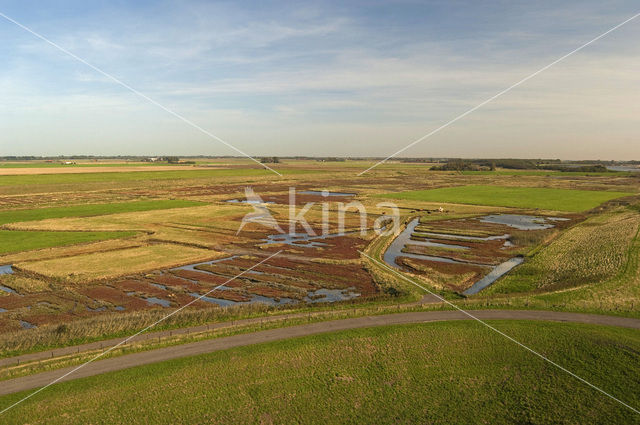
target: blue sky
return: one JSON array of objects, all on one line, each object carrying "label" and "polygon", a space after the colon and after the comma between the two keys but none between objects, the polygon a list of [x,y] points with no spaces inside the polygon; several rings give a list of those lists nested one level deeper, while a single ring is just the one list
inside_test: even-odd
[{"label": "blue sky", "polygon": [[[69,2],[0,1],[0,11],[60,45],[250,154],[386,156],[640,11],[640,5],[633,1],[451,1],[291,2],[203,2],[199,1]],[[409,156],[597,158],[606,159],[640,159],[640,17],[403,154]],[[232,151],[0,17],[0,155],[115,154],[234,155]]]}]

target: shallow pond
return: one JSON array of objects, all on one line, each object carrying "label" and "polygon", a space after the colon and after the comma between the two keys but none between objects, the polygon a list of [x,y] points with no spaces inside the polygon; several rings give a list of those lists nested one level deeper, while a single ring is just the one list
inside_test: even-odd
[{"label": "shallow pond", "polygon": [[233,203],[240,203],[254,205],[274,204],[274,202],[270,201],[265,201],[254,199],[229,199],[231,200],[227,200],[224,202]]},{"label": "shallow pond", "polygon": [[[309,292],[303,300],[311,303],[318,302],[332,302],[348,300],[361,296],[352,290],[356,288],[348,288],[346,289],[321,289]],[[234,301],[206,296],[202,297],[201,300],[207,302],[223,306],[239,305],[257,303],[262,303],[270,305],[281,305],[298,303],[300,301],[290,298],[282,297],[278,299],[254,294],[247,294],[252,298],[247,301]],[[172,269],[170,270],[190,270],[208,274],[218,275],[205,270],[196,269],[197,266],[218,263],[239,257],[239,255],[233,255],[231,256],[222,258],[206,262],[192,264]],[[306,234],[298,234],[293,236],[301,236],[300,238],[294,239],[287,238],[290,234],[282,234],[272,235],[274,242],[270,243],[288,243],[284,240],[289,240],[293,243],[300,240],[310,240],[303,237],[310,237]],[[266,273],[256,270],[247,270],[244,277],[247,278],[249,274],[263,275]],[[317,238],[321,239],[329,237],[338,236],[338,234],[331,235],[322,235],[312,236],[309,238]],[[201,295],[193,291],[190,295],[197,298]],[[216,290],[229,290],[229,287],[221,286]],[[158,284],[153,285],[159,287],[166,286]],[[278,236],[281,240],[275,240]],[[311,246],[309,244],[299,246]],[[186,279],[197,283],[197,281]]]},{"label": "shallow pond", "polygon": [[342,197],[353,196],[357,195],[356,193],[340,192],[325,191],[311,190],[303,190],[305,191],[300,191],[296,193],[310,195],[324,196],[322,197],[331,196],[337,196]]},{"label": "shallow pond", "polygon": [[92,307],[86,306],[87,310],[93,312],[99,312],[106,311],[106,307],[103,306],[95,308],[90,308]]},{"label": "shallow pond", "polygon": [[[163,298],[153,297],[141,297],[141,299],[145,300],[148,304],[153,305],[159,305],[163,307],[170,307],[171,304],[169,300],[161,299]],[[137,292],[133,291],[132,291],[125,293],[129,296],[135,296]],[[116,311],[117,310],[121,311],[124,310],[124,307],[119,306],[120,308],[116,307]]]},{"label": "shallow pond", "polygon": [[322,247],[328,245],[318,240],[325,240],[331,238],[339,237],[360,232],[359,230],[353,231],[347,231],[340,233],[332,233],[311,235],[307,233],[279,233],[267,236],[267,238],[262,240],[264,244],[285,244],[293,246],[306,247]]},{"label": "shallow pond", "polygon": [[[475,263],[471,263],[459,261],[444,257],[433,256],[409,253],[402,252],[406,245],[414,245],[438,247],[460,250],[468,249],[468,247],[462,247],[452,244],[437,243],[428,241],[419,241],[411,240],[411,236],[414,232],[419,223],[419,219],[417,218],[408,224],[406,228],[398,235],[384,253],[383,260],[389,265],[395,268],[400,268],[396,262],[397,257],[404,257],[442,262],[456,264],[475,265]],[[439,236],[452,236],[454,235],[435,234]],[[432,233],[420,233],[420,235],[430,234]]]},{"label": "shallow pond", "polygon": [[[216,304],[223,307],[235,305],[240,305],[256,303],[262,303],[270,305],[282,305],[294,302],[295,300],[288,298],[284,297],[277,300],[273,298],[257,295],[251,295],[251,299],[247,301],[235,301],[229,300],[206,296],[201,296],[200,294],[193,292],[195,293],[190,293],[190,295],[203,301],[211,303]],[[224,290],[224,288],[218,288],[218,290]]]},{"label": "shallow pond", "polygon": [[15,294],[19,294],[16,291],[11,288],[1,285],[0,286],[0,290],[8,293]]},{"label": "shallow pond", "polygon": [[0,275],[7,274],[13,274],[13,270],[12,265],[1,265],[0,268]]},{"label": "shallow pond", "polygon": [[640,172],[640,167],[634,166],[606,166],[607,169],[611,171],[636,172]]},{"label": "shallow pond", "polygon": [[280,234],[270,235],[262,242],[266,244],[283,244],[310,247],[323,247],[328,245],[326,243],[318,242],[316,241],[330,237],[332,235],[310,235],[307,233],[293,233],[295,234],[286,233],[284,234]]},{"label": "shallow pond", "polygon": [[[190,264],[183,266],[177,267],[170,270],[187,270],[208,273],[210,273],[204,270],[195,269],[197,266],[208,265],[219,263],[225,261],[231,260],[240,257],[237,255],[233,255],[231,256],[225,257],[209,261],[197,263]],[[191,280],[190,278],[186,280]]]},{"label": "shallow pond", "polygon": [[170,307],[170,301],[163,299],[155,297],[148,297],[143,299],[148,302],[147,303],[154,305],[160,305],[164,307]]},{"label": "shallow pond", "polygon": [[197,293],[193,292],[189,294],[194,298],[198,298],[203,301],[219,305],[225,307],[223,306],[228,306],[238,304],[238,303],[234,301],[217,298],[210,297],[206,296],[200,296],[202,295]]},{"label": "shallow pond", "polygon": [[416,235],[421,236],[428,236],[439,239],[444,239],[456,241],[486,241],[499,240],[503,239],[505,240],[509,238],[511,234],[507,234],[492,236],[482,237],[462,235],[450,234],[446,233],[426,232],[417,232]]},{"label": "shallow pond", "polygon": [[282,305],[286,304],[295,303],[296,301],[290,298],[284,297],[280,298],[277,300],[273,298],[257,295],[252,295],[251,300],[245,303],[258,303],[258,302],[271,305]]},{"label": "shallow pond", "polygon": [[505,225],[520,230],[542,230],[554,227],[553,221],[558,221],[558,217],[548,217],[512,214],[497,214],[485,216],[479,219],[481,222]]},{"label": "shallow pond", "polygon": [[343,301],[353,299],[358,297],[362,294],[355,292],[354,293],[355,287],[350,287],[345,289],[327,289],[323,288],[315,291],[308,292],[307,296],[303,300],[310,303],[327,302],[332,302]]},{"label": "shallow pond", "polygon": [[[520,257],[514,257],[496,266],[485,264],[460,261],[445,257],[416,254],[403,252],[407,245],[416,245],[455,249],[461,249],[461,247],[451,244],[438,243],[429,241],[419,241],[411,240],[411,236],[419,224],[420,219],[416,218],[408,224],[406,228],[395,238],[384,253],[383,258],[388,265],[397,269],[401,268],[396,262],[397,257],[402,257],[456,264],[490,267],[491,271],[481,279],[474,283],[470,288],[463,292],[464,296],[475,294],[487,287],[525,260]],[[478,218],[479,221],[504,225],[521,230],[541,230],[554,227],[553,221],[563,221],[568,219],[555,217],[543,217],[509,214],[496,214]],[[484,237],[480,237],[430,232],[417,232],[417,236],[460,241],[478,241],[505,240],[503,248],[507,248],[514,245],[508,240],[509,234]]]},{"label": "shallow pond", "polygon": [[20,324],[23,329],[31,329],[36,327],[37,326],[33,324],[23,320],[19,320]]}]

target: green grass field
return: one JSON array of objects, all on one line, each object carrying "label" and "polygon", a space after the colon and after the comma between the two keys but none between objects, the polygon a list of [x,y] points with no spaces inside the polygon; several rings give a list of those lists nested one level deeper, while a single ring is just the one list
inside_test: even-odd
[{"label": "green grass field", "polygon": [[[156,171],[115,172],[95,173],[48,174],[18,175],[10,175],[0,176],[0,186],[27,185],[66,184],[77,184],[99,182],[118,182],[152,180],[167,180],[195,178],[235,177],[244,176],[250,177],[261,176],[267,177],[272,176],[277,177],[274,173],[266,169],[250,168],[231,168],[227,169],[207,169]],[[315,170],[293,169],[277,169],[283,175],[311,173]]]},{"label": "green grass field", "polygon": [[546,188],[471,185],[425,190],[418,190],[378,195],[385,198],[450,203],[541,209],[558,211],[579,212],[594,208],[609,200],[621,197],[633,195],[633,193],[606,191],[575,190]]},{"label": "green grass field", "polygon": [[183,200],[150,200],[146,201],[139,201],[103,204],[89,204],[60,207],[43,208],[22,210],[10,210],[0,211],[0,225],[10,223],[69,217],[82,217],[132,212],[199,206],[207,204],[202,202]]},{"label": "green grass field", "polygon": [[14,231],[0,230],[0,255],[17,252],[83,243],[134,236],[136,232],[61,232],[39,231]]},{"label": "green grass field", "polygon": [[[2,419],[7,423],[53,424],[86,423],[230,423],[308,423],[315,424],[370,423],[425,423],[442,424],[457,423],[526,424],[640,423],[640,416],[476,322],[443,322],[427,324],[353,330],[258,345],[154,364],[59,384],[45,390],[5,413]],[[632,406],[640,405],[640,334],[635,330],[560,323],[514,321],[492,321],[493,325]],[[30,393],[25,392],[0,398],[0,409]]]},{"label": "green grass field", "polygon": [[[76,206],[32,209],[24,210],[12,210],[0,211],[0,225],[10,223],[68,217],[84,217],[119,213],[149,211],[154,210],[199,206],[207,204],[200,202],[181,200],[151,200],[119,203],[74,205]],[[84,232],[62,231],[26,231],[0,230],[0,255],[9,253],[60,246],[133,236],[136,232]]]}]

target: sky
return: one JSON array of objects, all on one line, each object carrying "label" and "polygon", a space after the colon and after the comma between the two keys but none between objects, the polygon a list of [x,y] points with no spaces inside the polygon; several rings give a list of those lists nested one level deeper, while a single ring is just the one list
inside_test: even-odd
[{"label": "sky", "polygon": [[[453,0],[431,1],[242,2],[190,1],[0,1],[0,11],[249,155],[386,156],[391,154],[639,12],[638,1],[463,1]],[[403,157],[495,157],[640,160],[640,17],[402,153]],[[232,155],[236,152],[0,16],[0,155]]]}]

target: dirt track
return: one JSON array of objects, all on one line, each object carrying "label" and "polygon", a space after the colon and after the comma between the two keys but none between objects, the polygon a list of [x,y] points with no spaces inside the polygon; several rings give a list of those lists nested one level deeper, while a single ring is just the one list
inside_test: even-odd
[{"label": "dirt track", "polygon": [[[152,363],[178,358],[197,355],[242,346],[291,338],[350,329],[378,326],[451,320],[471,320],[467,315],[457,311],[430,311],[372,316],[300,325],[212,339],[158,349],[92,362],[61,380],[61,382]],[[481,320],[503,319],[518,320],[542,320],[616,326],[636,329],[640,329],[640,319],[586,314],[542,311],[498,310],[481,310],[468,312]],[[44,386],[75,368],[75,366],[4,381],[0,384],[0,396]]]}]

